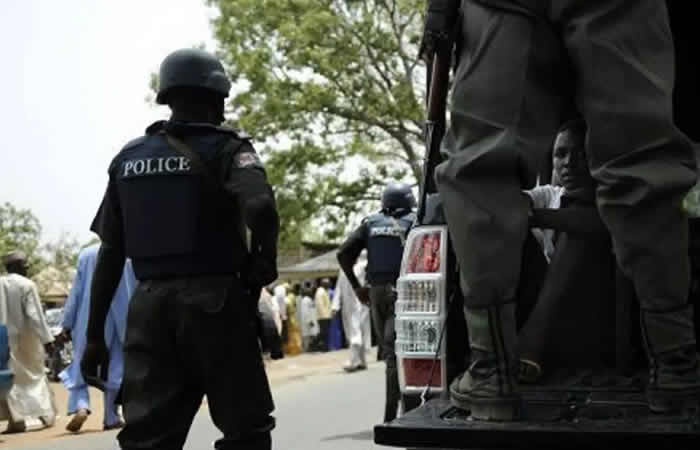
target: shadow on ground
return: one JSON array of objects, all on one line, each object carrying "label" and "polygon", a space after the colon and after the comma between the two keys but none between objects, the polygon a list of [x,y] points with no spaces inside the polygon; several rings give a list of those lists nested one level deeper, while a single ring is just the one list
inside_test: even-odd
[{"label": "shadow on ground", "polygon": [[372,430],[363,431],[359,432],[342,434],[333,436],[329,436],[322,439],[322,441],[330,441],[350,439],[353,440],[373,440],[374,436]]}]

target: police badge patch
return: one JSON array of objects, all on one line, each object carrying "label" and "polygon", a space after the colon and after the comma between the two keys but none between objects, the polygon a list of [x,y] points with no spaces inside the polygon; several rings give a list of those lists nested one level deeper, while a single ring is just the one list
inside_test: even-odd
[{"label": "police badge patch", "polygon": [[252,152],[242,152],[235,155],[233,159],[233,168],[262,168],[264,167],[262,162],[256,153]]}]

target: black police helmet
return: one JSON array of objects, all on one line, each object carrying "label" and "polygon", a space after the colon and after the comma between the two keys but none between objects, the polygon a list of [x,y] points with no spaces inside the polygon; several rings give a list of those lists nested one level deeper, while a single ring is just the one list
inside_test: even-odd
[{"label": "black police helmet", "polygon": [[412,209],[417,204],[409,185],[402,183],[391,183],[386,186],[382,195],[382,210],[405,210]]},{"label": "black police helmet", "polygon": [[178,87],[191,87],[208,89],[225,97],[229,95],[231,84],[220,61],[212,55],[202,50],[196,49],[181,49],[173,52],[166,57],[160,65],[159,76],[159,86],[156,99],[158,104],[167,104],[167,93],[170,89]]}]

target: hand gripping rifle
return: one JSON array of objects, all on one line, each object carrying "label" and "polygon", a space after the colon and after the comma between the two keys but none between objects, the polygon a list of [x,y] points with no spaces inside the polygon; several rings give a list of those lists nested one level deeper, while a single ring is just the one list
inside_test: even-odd
[{"label": "hand gripping rifle", "polygon": [[418,223],[422,223],[426,210],[426,200],[428,194],[437,192],[433,174],[435,168],[440,161],[440,146],[445,133],[446,125],[446,104],[453,50],[459,13],[459,0],[427,0],[427,10],[423,36],[419,53],[421,58],[426,62],[427,80],[427,98],[426,102],[427,116],[424,136],[426,147],[420,193],[420,198],[418,214]]}]

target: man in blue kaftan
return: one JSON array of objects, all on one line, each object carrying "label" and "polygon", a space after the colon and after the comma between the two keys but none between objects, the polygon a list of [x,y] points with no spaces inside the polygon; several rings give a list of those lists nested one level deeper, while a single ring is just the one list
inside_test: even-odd
[{"label": "man in blue kaftan", "polygon": [[[95,244],[82,250],[79,255],[77,271],[70,294],[65,304],[62,335],[71,337],[73,344],[73,361],[59,376],[69,392],[68,405],[68,414],[74,416],[67,426],[67,431],[78,432],[90,413],[88,387],[81,373],[80,364],[86,344],[86,332],[90,308],[90,290],[100,244]],[[137,284],[130,260],[126,260],[123,275],[110,308],[105,328],[105,341],[110,355],[109,370],[104,392],[104,415],[103,424],[105,430],[122,427],[123,422],[118,412],[116,401],[123,374],[123,347],[125,336],[127,314],[130,298]]]}]

